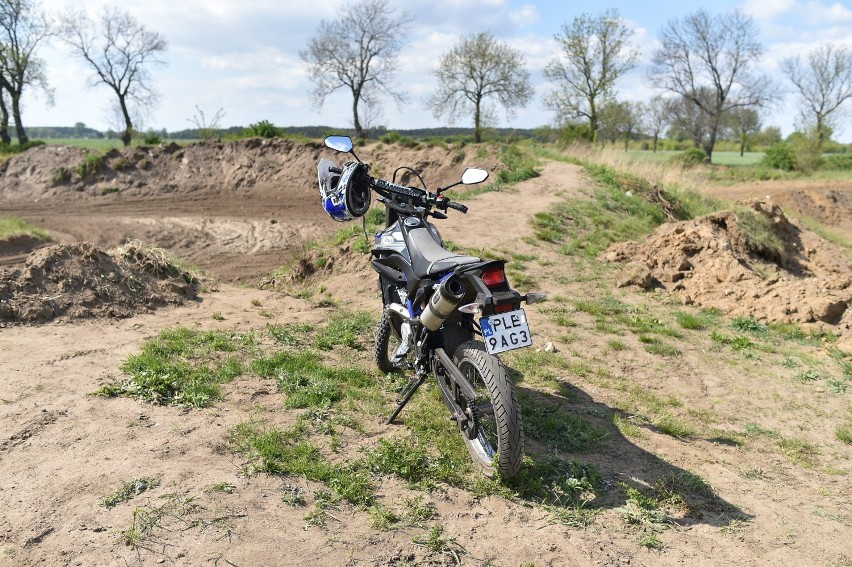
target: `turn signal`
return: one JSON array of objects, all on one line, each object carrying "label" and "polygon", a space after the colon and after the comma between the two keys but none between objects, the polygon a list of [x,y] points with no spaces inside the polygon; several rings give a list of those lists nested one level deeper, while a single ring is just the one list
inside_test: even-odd
[{"label": "turn signal", "polygon": [[532,292],[525,295],[524,300],[529,304],[539,303],[546,299],[546,295],[547,294],[543,293]]},{"label": "turn signal", "polygon": [[463,313],[472,315],[476,314],[480,312],[482,306],[478,303],[474,302],[474,303],[467,304],[458,308],[458,312],[459,311]]}]

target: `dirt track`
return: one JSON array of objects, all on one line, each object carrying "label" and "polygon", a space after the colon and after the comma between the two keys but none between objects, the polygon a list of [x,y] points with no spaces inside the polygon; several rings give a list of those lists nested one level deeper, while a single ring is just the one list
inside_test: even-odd
[{"label": "dirt track", "polygon": [[[463,565],[697,565],[850,565],[852,450],[834,436],[835,427],[850,421],[849,395],[833,394],[824,383],[798,381],[782,363],[790,355],[827,373],[832,367],[828,348],[785,343],[749,359],[695,331],[672,341],[682,352],[677,358],[651,355],[631,333],[610,334],[590,315],[569,308],[567,325],[554,323],[553,312],[578,300],[615,296],[635,307],[634,317],[649,312],[667,318],[665,294],[623,292],[614,288],[614,274],[572,262],[552,246],[520,240],[531,233],[529,217],[565,196],[578,196],[590,183],[578,167],[549,162],[540,177],[519,185],[515,192],[490,193],[471,200],[469,216],[454,215],[440,227],[444,236],[460,244],[534,256],[525,274],[560,300],[528,308],[537,344],[552,341],[559,347],[557,387],[543,387],[531,377],[518,385],[527,398],[587,417],[611,433],[599,451],[570,456],[600,466],[605,488],[600,514],[585,530],[554,523],[547,510],[530,502],[478,496],[446,485],[430,493],[412,491],[391,477],[378,478],[380,501],[390,507],[418,493],[437,509],[437,522],[464,547]],[[305,479],[245,474],[240,459],[222,449],[229,427],[250,418],[276,424],[294,421],[273,381],[249,375],[226,386],[225,400],[204,411],[156,406],[125,398],[104,400],[88,394],[123,375],[119,366],[149,338],[171,326],[244,332],[265,329],[268,323],[304,322],[319,327],[335,310],[284,293],[221,285],[182,306],[127,318],[0,329],[0,565],[358,565],[453,564],[450,555],[431,554],[413,541],[426,531],[416,525],[385,532],[371,528],[368,511],[343,506],[326,528],[306,526],[305,509],[284,505],[281,494],[292,483],[311,491]],[[150,197],[128,193],[100,194],[99,184],[52,199],[3,201],[2,210],[31,220],[71,242],[82,237],[110,247],[132,236],[168,248],[228,281],[255,282],[267,276],[308,239],[340,229],[320,211],[309,176],[290,199],[268,184],[236,194],[217,188]],[[661,478],[688,473],[707,479],[715,495],[711,505],[683,513],[661,536],[662,550],[642,548],[623,516],[626,499],[619,482],[649,490]],[[135,507],[158,505],[168,493],[192,497],[201,506],[200,525],[169,524],[136,552],[122,544],[119,532],[130,527]],[[343,260],[332,274],[321,273],[303,285],[313,291],[321,288],[348,309],[375,309],[374,275],[363,256],[337,250]],[[699,434],[681,439],[642,422],[631,402],[638,391],[653,397],[669,411],[702,424]],[[98,501],[128,478],[146,475],[161,479],[161,488],[108,510]],[[389,428],[365,419],[365,431],[349,433],[350,452],[406,430],[405,424]],[[778,451],[779,439],[803,440],[818,449],[809,464],[795,464]],[[369,366],[369,350],[336,349],[330,356]],[[635,438],[623,435],[610,424],[614,415],[640,424]],[[234,493],[211,492],[210,485],[232,484]],[[453,170],[451,154],[442,167]],[[112,187],[116,179],[97,182]]]}]

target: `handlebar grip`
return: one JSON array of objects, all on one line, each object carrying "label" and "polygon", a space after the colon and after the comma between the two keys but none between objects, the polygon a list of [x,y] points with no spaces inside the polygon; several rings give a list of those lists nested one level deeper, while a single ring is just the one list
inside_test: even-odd
[{"label": "handlebar grip", "polygon": [[467,213],[468,209],[468,207],[459,203],[453,202],[448,202],[446,207],[451,208],[457,210],[465,214]]},{"label": "handlebar grip", "polygon": [[421,200],[425,198],[426,193],[420,190],[399,185],[377,178],[373,180],[373,185],[380,189],[401,195],[407,197]]}]

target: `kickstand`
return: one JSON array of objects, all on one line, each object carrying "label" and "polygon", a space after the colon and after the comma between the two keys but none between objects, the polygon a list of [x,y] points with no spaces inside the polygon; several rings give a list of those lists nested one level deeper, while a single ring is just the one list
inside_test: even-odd
[{"label": "kickstand", "polygon": [[390,425],[399,414],[417,390],[423,383],[426,379],[428,375],[424,373],[422,376],[414,380],[409,381],[400,393],[400,397],[397,401],[397,407],[385,423]]}]

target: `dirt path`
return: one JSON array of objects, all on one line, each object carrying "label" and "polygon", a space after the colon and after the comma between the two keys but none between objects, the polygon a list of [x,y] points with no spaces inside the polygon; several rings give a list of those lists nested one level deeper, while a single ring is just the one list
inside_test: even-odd
[{"label": "dirt path", "polygon": [[[464,246],[510,250],[539,257],[525,273],[559,300],[528,309],[537,344],[552,340],[559,347],[559,375],[542,388],[531,374],[519,387],[527,399],[595,419],[611,433],[600,450],[571,457],[600,466],[607,496],[599,516],[585,530],[560,524],[542,507],[445,487],[421,495],[434,506],[448,537],[463,546],[463,565],[768,565],[850,565],[852,450],[834,437],[834,427],[849,416],[848,400],[815,383],[802,383],[785,375],[780,361],[800,347],[762,351],[755,360],[721,348],[707,337],[688,333],[674,342],[683,353],[675,359],[648,354],[640,338],[629,333],[610,334],[589,314],[566,308],[577,298],[601,298],[614,293],[609,279],[584,270],[550,248],[521,241],[531,233],[528,218],[556,201],[556,191],[572,195],[589,183],[578,167],[548,162],[541,177],[519,185],[516,191],[486,194],[471,200],[468,216],[454,214],[440,226],[444,236]],[[277,292],[221,285],[219,290],[203,292],[200,302],[127,319],[0,329],[0,511],[0,565],[370,565],[453,564],[451,554],[430,554],[414,540],[428,535],[422,526],[381,532],[370,525],[370,512],[349,507],[334,511],[334,520],[323,528],[306,526],[306,509],[287,506],[281,499],[288,487],[310,488],[304,479],[245,474],[242,461],[222,448],[229,428],[247,419],[293,422],[273,381],[251,376],[226,385],[225,400],[204,411],[156,406],[125,398],[105,399],[88,395],[121,376],[122,362],[158,331],[179,325],[202,330],[264,330],[268,323],[305,322],[318,327],[338,308],[317,306],[324,292],[347,308],[375,308],[374,274],[364,266],[309,285],[326,291],[302,300]],[[260,270],[263,244],[322,234],[331,223],[315,212],[316,204],[308,201],[278,215],[269,215],[268,203],[211,202],[110,204],[86,213],[87,204],[68,206],[68,222],[52,219],[72,239],[88,226],[107,243],[123,230],[153,235],[178,225],[179,238],[216,238],[207,250],[196,240],[186,248],[213,255],[209,267],[237,276],[242,255]],[[683,518],[660,534],[662,549],[643,548],[625,517],[626,498],[619,483],[650,489],[661,478],[693,478],[705,478],[716,495],[711,506],[693,509],[683,502]],[[640,425],[637,437],[626,437],[610,424],[613,416],[640,423],[632,400],[641,394],[683,417],[700,421],[705,432],[686,439],[664,434],[656,426]],[[119,533],[134,526],[134,508],[192,499],[194,526],[173,518],[137,551],[125,546]],[[158,477],[161,487],[108,510],[99,501],[131,477]],[[795,465],[778,453],[778,438],[802,439],[819,448],[812,465]],[[400,481],[378,479],[380,500],[389,505],[413,494]],[[634,318],[666,304],[653,294],[617,296],[635,307]],[[371,422],[352,444],[372,443],[395,430]],[[348,362],[369,364],[369,351],[344,350],[332,353]],[[831,362],[827,350],[814,349],[806,360]],[[21,208],[19,215],[38,220],[38,208]],[[273,227],[261,228],[271,217],[280,221]],[[241,235],[228,242],[228,231]]]}]

